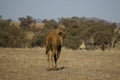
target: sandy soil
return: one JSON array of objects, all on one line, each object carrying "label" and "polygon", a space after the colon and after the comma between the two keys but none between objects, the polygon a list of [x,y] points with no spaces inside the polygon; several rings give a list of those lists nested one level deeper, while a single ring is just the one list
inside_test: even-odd
[{"label": "sandy soil", "polygon": [[56,71],[48,71],[46,70],[47,66],[47,57],[45,54],[45,49],[36,48],[32,49],[2,49],[1,47],[0,52],[0,80],[120,80],[120,51],[110,51],[106,52],[98,51],[84,51],[78,50],[76,51],[64,49],[62,51],[61,57],[59,61],[59,65],[60,70]]}]

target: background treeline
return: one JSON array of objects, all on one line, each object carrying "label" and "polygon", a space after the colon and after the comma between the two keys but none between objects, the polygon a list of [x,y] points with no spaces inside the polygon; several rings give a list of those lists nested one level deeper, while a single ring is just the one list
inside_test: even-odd
[{"label": "background treeline", "polygon": [[30,16],[25,16],[27,17],[20,17],[18,22],[13,21],[10,19],[5,20],[0,17],[0,47],[5,47],[20,48],[29,47],[29,48],[37,46],[44,47],[44,43],[45,37],[49,31],[50,30],[53,28],[57,28],[59,24],[64,25],[65,27],[66,38],[64,41],[63,46],[67,47],[65,48],[75,49],[79,49],[80,46],[83,42],[84,40],[86,47],[87,45],[87,49],[93,49],[100,48],[103,50],[107,49],[108,48],[114,48],[116,44],[118,44],[120,41],[120,30],[116,23],[111,23],[104,20],[88,18],[83,17],[79,18],[80,17],[63,18],[59,18],[57,21],[53,19],[49,20],[46,19],[41,22],[38,22]]}]

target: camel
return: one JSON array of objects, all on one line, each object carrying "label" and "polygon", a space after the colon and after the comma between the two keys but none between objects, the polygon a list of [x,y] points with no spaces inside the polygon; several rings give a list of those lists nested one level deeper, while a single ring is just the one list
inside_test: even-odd
[{"label": "camel", "polygon": [[[61,53],[62,44],[64,37],[65,39],[65,34],[62,32],[60,32],[56,29],[54,29],[50,31],[46,38],[46,42],[45,40],[46,46],[46,54],[48,58],[48,66],[47,70],[49,71],[50,70],[57,70],[57,63]],[[50,68],[50,63],[52,63],[52,68]],[[55,63],[55,68],[54,65],[54,61]],[[48,52],[50,51],[53,53]]]}]

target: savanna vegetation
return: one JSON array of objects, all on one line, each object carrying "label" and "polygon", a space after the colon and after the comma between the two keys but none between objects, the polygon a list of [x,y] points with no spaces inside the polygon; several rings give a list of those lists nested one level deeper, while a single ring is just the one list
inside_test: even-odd
[{"label": "savanna vegetation", "polygon": [[49,20],[46,19],[44,20],[40,23],[36,22],[36,20],[32,17],[31,16],[21,17],[17,20],[19,20],[19,23],[15,22],[15,24],[10,24],[15,21],[10,20],[12,19],[6,19],[8,20],[3,19],[1,15],[0,20],[0,47],[9,47],[16,48],[21,47],[19,48],[27,47],[31,48],[37,46],[44,47],[45,37],[50,29],[55,28],[57,28],[59,25],[60,24],[65,26],[66,39],[64,40],[63,45],[64,47],[72,49],[79,49],[79,47],[82,43],[82,41],[84,41],[87,47],[87,49],[91,49],[91,45],[92,47],[92,49],[100,48],[103,50],[107,49],[108,48],[114,48],[116,44],[120,42],[120,30],[116,23],[107,22],[107,21],[99,19],[95,19],[82,17],[61,18],[57,19],[59,20],[57,21],[53,19]]}]

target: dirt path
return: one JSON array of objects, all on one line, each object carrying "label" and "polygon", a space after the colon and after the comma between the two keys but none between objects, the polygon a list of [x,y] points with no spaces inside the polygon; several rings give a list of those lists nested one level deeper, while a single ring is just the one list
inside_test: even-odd
[{"label": "dirt path", "polygon": [[46,68],[47,67],[46,55],[44,54],[45,50],[46,49],[0,49],[0,80],[120,80],[120,51],[112,52],[107,52],[97,51],[99,52],[91,51],[82,51],[78,50],[78,51],[67,50],[63,49],[62,52],[62,54],[58,65],[61,69],[57,71],[47,71]]}]

